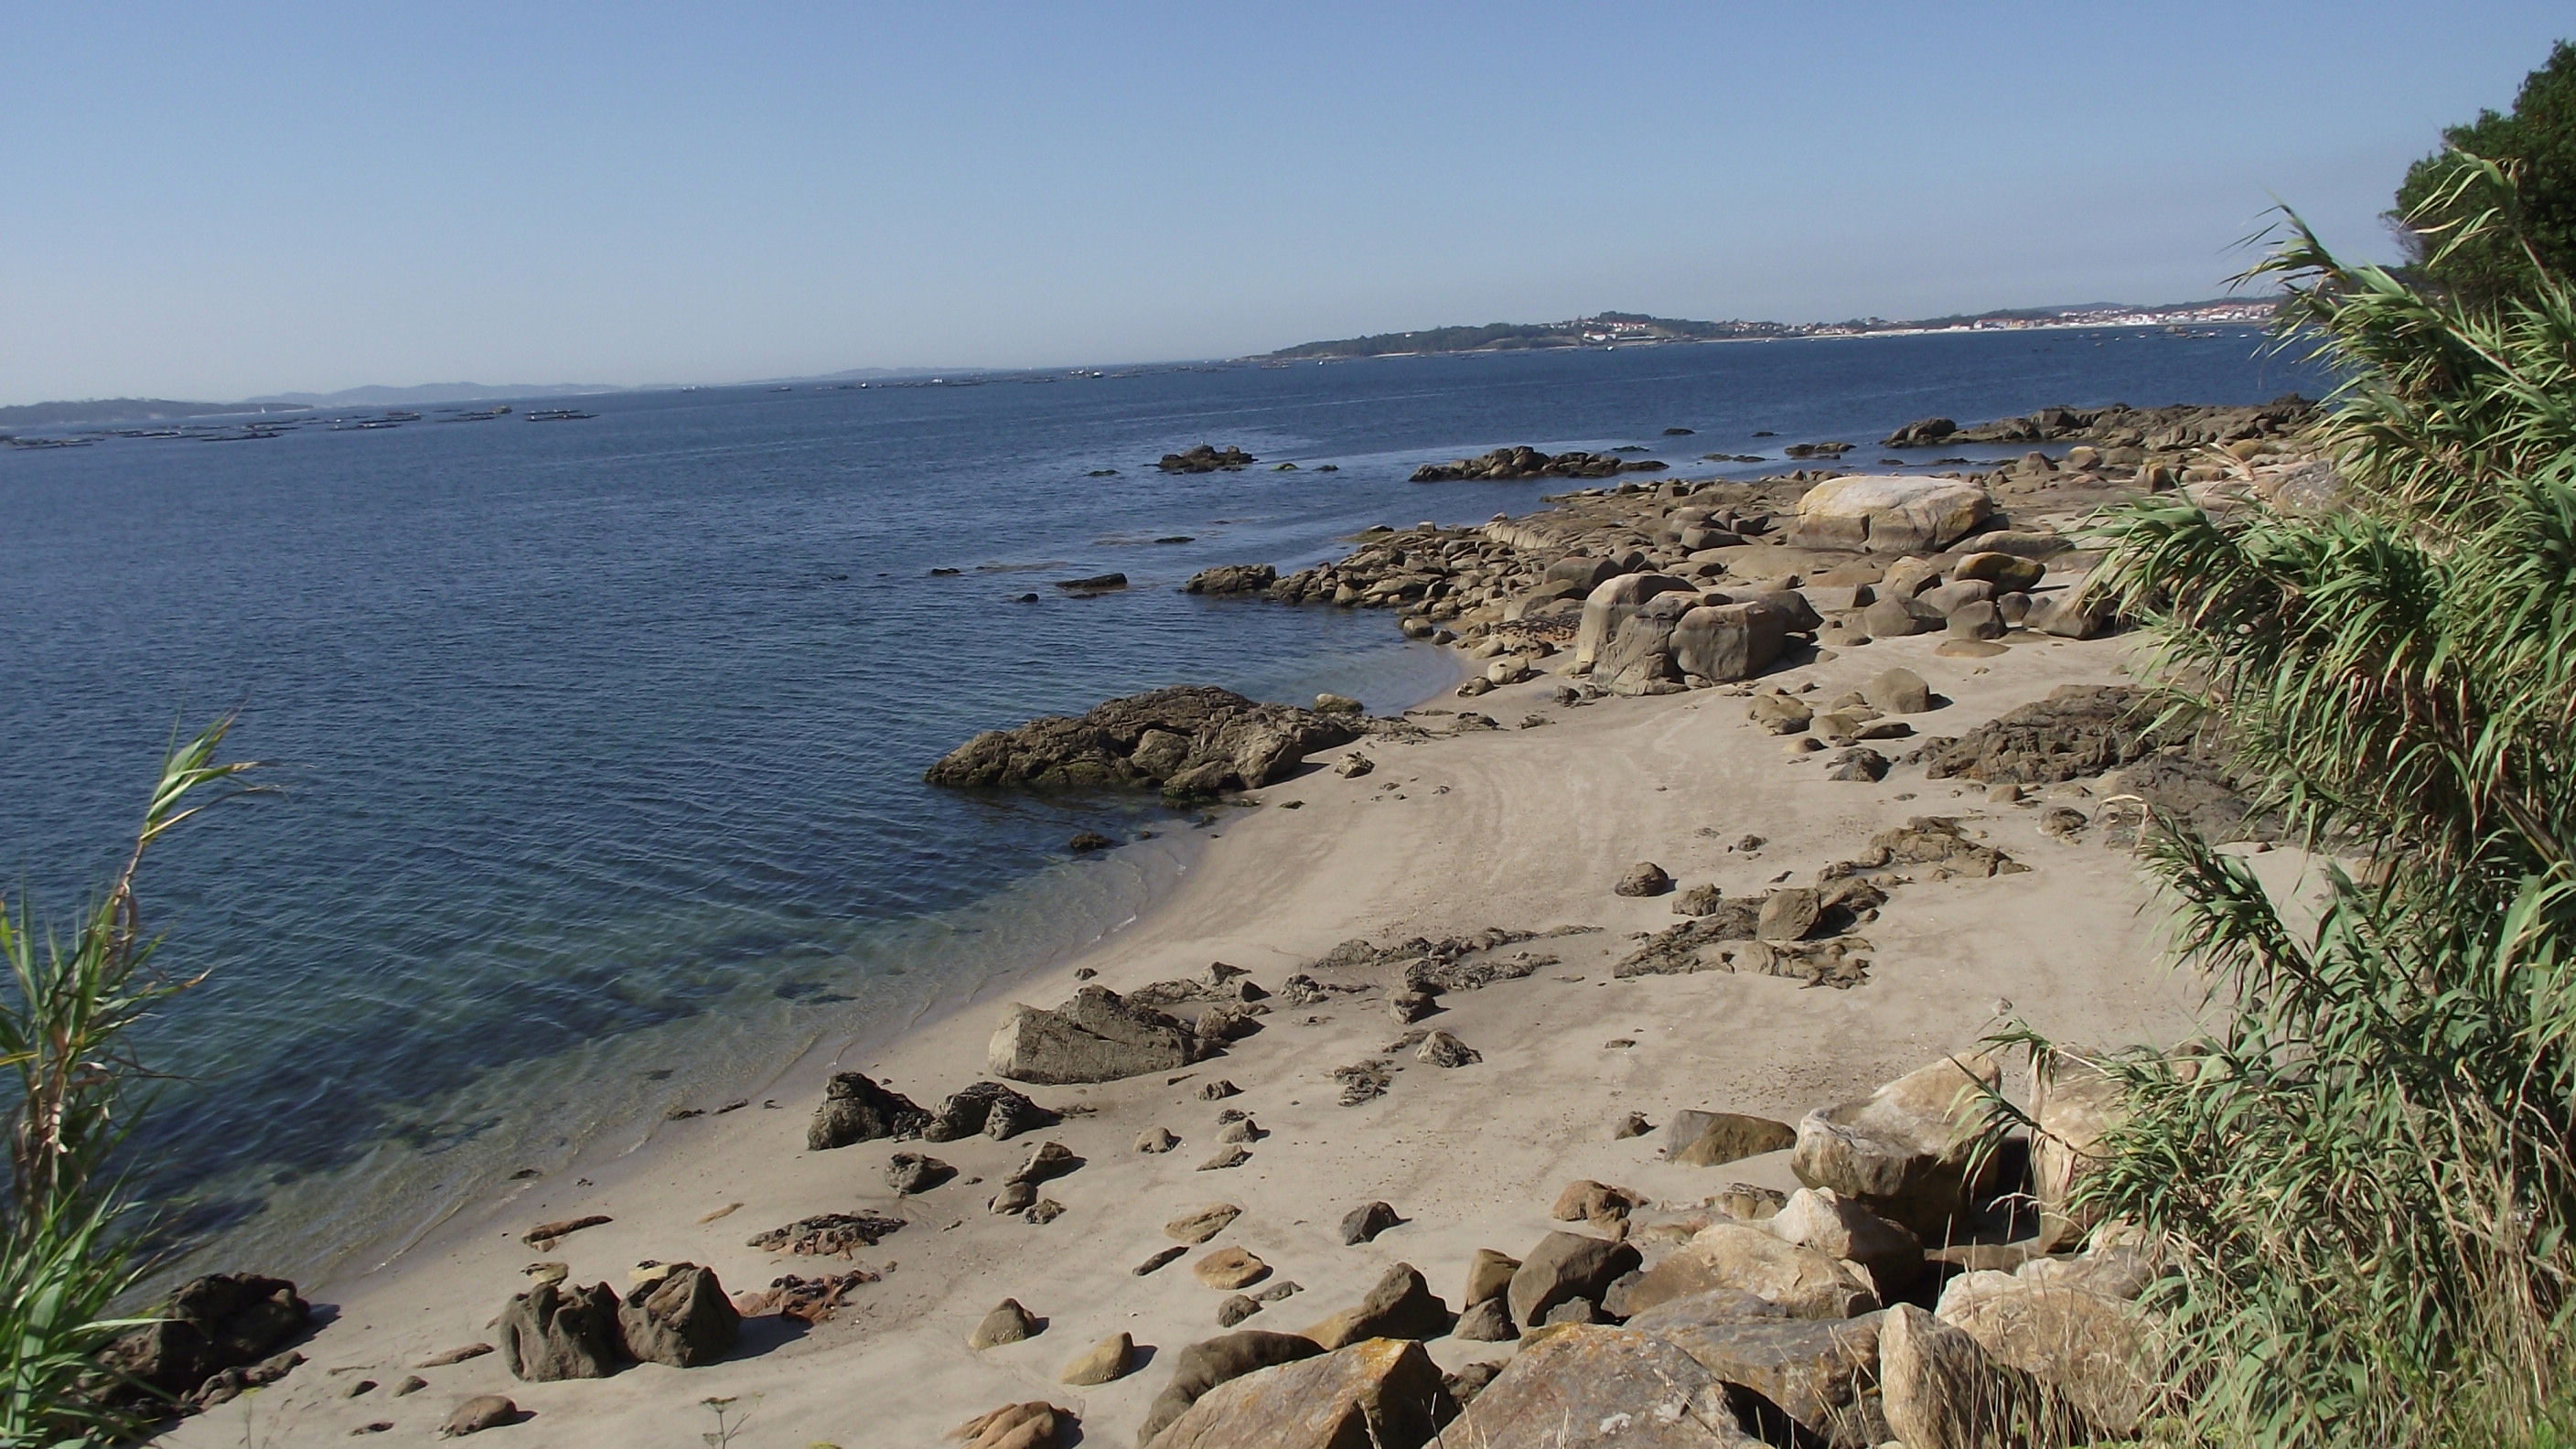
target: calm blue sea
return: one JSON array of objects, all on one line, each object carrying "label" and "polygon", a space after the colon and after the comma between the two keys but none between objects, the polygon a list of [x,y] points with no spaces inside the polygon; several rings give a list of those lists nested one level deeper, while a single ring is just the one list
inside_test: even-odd
[{"label": "calm blue sea", "polygon": [[[170,969],[212,972],[156,1025],[148,1056],[176,1074],[136,1142],[149,1184],[195,1202],[190,1229],[264,1272],[358,1267],[515,1169],[548,1166],[604,1134],[641,1139],[671,1107],[716,1107],[813,1041],[876,1036],[1132,917],[1187,864],[1190,827],[1136,801],[989,800],[927,789],[922,767],[973,731],[1163,683],[1204,680],[1283,700],[1335,688],[1387,709],[1419,700],[1455,676],[1439,652],[1397,639],[1389,616],[1185,597],[1174,586],[1211,563],[1307,564],[1370,523],[1462,522],[1532,506],[1548,485],[1405,483],[1415,464],[1524,441],[1553,449],[1644,445],[1688,477],[1768,471],[1693,461],[1829,437],[1862,443],[1926,413],[1973,420],[2052,403],[2253,402],[2320,383],[2234,331],[2005,333],[1189,369],[942,385],[714,389],[571,399],[591,420],[439,422],[337,432],[317,421],[266,441],[108,439],[91,448],[0,452],[0,872],[57,923],[105,877],[170,735],[238,707],[234,752],[270,761],[283,795],[241,802],[184,829],[148,866],[143,902]],[[1152,460],[1203,440],[1260,455],[1255,471],[1171,478]],[[1080,828],[1159,838],[1106,860],[1071,861],[1063,842]],[[1064,598],[1050,580],[1118,569],[1136,584],[1124,595]]]}]

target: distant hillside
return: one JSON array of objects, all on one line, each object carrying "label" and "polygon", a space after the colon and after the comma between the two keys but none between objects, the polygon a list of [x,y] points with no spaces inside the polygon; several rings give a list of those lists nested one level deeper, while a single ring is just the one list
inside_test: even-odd
[{"label": "distant hillside", "polygon": [[2258,296],[2142,307],[2113,303],[2001,310],[1911,321],[1864,318],[1828,323],[1785,323],[1765,321],[1698,321],[1619,312],[1604,312],[1560,322],[1444,327],[1307,343],[1262,355],[1267,359],[1284,360],[1587,347],[1767,338],[1862,335],[1883,332],[1942,330],[2006,330],[2045,327],[2264,322],[2270,318],[2275,300]]},{"label": "distant hillside", "polygon": [[1561,322],[1530,324],[1494,323],[1481,326],[1456,326],[1307,343],[1265,355],[1277,359],[1340,357],[1595,346],[1615,342],[1694,341],[1789,335],[1795,329],[1780,323],[1735,321],[1713,322],[1658,318],[1642,314],[1608,312]]},{"label": "distant hillside", "polygon": [[283,401],[230,403],[199,402],[143,398],[122,398],[48,402],[0,407],[0,426],[49,427],[69,424],[154,421],[223,415],[303,411],[302,405]]}]

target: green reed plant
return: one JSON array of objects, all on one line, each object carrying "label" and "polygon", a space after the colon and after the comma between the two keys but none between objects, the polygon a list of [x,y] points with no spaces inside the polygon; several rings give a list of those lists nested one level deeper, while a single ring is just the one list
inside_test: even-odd
[{"label": "green reed plant", "polygon": [[255,763],[214,759],[232,720],[225,716],[166,755],[130,852],[107,892],[87,908],[68,940],[40,934],[23,899],[13,910],[0,902],[0,952],[11,975],[0,1001],[0,1105],[8,1129],[9,1191],[0,1201],[0,1445],[87,1444],[115,1438],[135,1427],[131,1413],[116,1405],[94,1356],[115,1335],[149,1320],[120,1317],[114,1307],[136,1288],[145,1265],[132,1245],[146,1213],[127,1193],[111,1163],[138,1107],[134,1088],[150,1075],[130,1047],[133,1030],[170,998],[197,983],[155,971],[134,885],[145,855],[167,832],[216,800],[258,789],[241,780]]},{"label": "green reed plant", "polygon": [[[2527,296],[2477,309],[2335,256],[2289,214],[2257,275],[2285,282],[2284,345],[2304,343],[2344,378],[2316,437],[2352,490],[2343,507],[2302,515],[2255,504],[2220,514],[2186,500],[2144,500],[2107,519],[2110,551],[2095,581],[2144,627],[2165,709],[2210,724],[2237,766],[2327,864],[2306,925],[2237,858],[2189,834],[2159,832],[2148,859],[2178,904],[2178,954],[2210,976],[2220,1021],[2212,1039],[2174,1056],[2136,1049],[2105,1060],[2131,1104],[2082,1198],[2153,1233],[2176,1257],[2170,1292],[2182,1432],[2205,1442],[2296,1446],[2564,1443],[2576,1189],[2576,861],[2576,305],[2568,281],[2540,264]],[[2511,182],[2495,168],[2465,156],[2449,206],[2448,245],[2496,245]]]}]

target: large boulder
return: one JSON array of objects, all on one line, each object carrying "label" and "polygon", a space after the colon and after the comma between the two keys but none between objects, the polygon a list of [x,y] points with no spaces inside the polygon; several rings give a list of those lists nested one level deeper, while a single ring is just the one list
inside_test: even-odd
[{"label": "large boulder", "polygon": [[1303,1336],[1244,1329],[1194,1344],[1175,1354],[1171,1378],[1150,1405],[1136,1437],[1140,1448],[1148,1445],[1212,1388],[1258,1370],[1321,1356],[1321,1347]]},{"label": "large boulder", "polygon": [[1696,594],[1698,585],[1671,575],[1655,573],[1629,573],[1613,577],[1597,585],[1585,599],[1576,639],[1574,664],[1579,667],[1594,664],[1623,623],[1656,597],[1666,594]]},{"label": "large boulder", "polygon": [[2117,1082],[2091,1063],[2062,1052],[2051,1052],[2038,1061],[2032,1083],[2032,1114],[2035,1125],[2030,1152],[2033,1196],[2040,1215],[2039,1247],[2052,1253],[2074,1245],[2102,1216],[2098,1206],[2078,1207],[2073,1201],[2077,1187],[2103,1164],[2102,1146],[2105,1135],[2127,1115],[2126,1100]]},{"label": "large boulder", "polygon": [[1418,1342],[1373,1337],[1321,1356],[1259,1369],[1212,1387],[1150,1441],[1152,1449],[1419,1449],[1458,1411],[1438,1368]]},{"label": "large boulder", "polygon": [[1534,1336],[1435,1442],[1445,1449],[1735,1449],[1751,1449],[1760,1442],[1745,1434],[1731,1407],[1725,1385],[1681,1348],[1654,1335],[1605,1326],[1568,1326]]},{"label": "large boulder", "polygon": [[1801,497],[1789,541],[1798,547],[1902,553],[1934,552],[1976,532],[1994,516],[1994,502],[1981,486],[1953,479],[1892,475],[1856,475],[1824,480]]},{"label": "large boulder", "polygon": [[739,1315],[711,1269],[680,1262],[631,1289],[619,1305],[617,1322],[626,1353],[639,1361],[688,1368],[714,1362],[732,1349],[738,1338]]},{"label": "large boulder", "polygon": [[1669,650],[1674,664],[1682,674],[1725,683],[1753,677],[1774,662],[1786,647],[1788,635],[1799,619],[1768,596],[1744,602],[1692,608],[1677,620],[1670,635]]},{"label": "large boulder", "polygon": [[1879,1370],[1882,1408],[1891,1432],[1910,1449],[2052,1449],[2091,1441],[2091,1429],[2065,1398],[2027,1372],[1994,1359],[1964,1330],[1942,1323],[1918,1307],[1902,1303],[1888,1311],[1879,1330]]},{"label": "large boulder", "polygon": [[1104,702],[1079,718],[1044,717],[1012,729],[984,732],[943,757],[925,773],[929,783],[956,786],[1005,786],[1045,790],[1156,785],[1202,791],[1263,785],[1283,776],[1309,753],[1353,742],[1359,734],[1346,720],[1307,709],[1258,702],[1228,690],[1207,686],[1177,686]]},{"label": "large boulder", "polygon": [[1985,1094],[2000,1083],[2000,1065],[1981,1053],[1967,1053],[1933,1063],[1877,1090],[1869,1097],[1810,1112],[1798,1125],[1791,1169],[1806,1186],[1828,1188],[1935,1244],[1952,1241],[1954,1223],[1970,1204],[1969,1167],[1993,1106]]},{"label": "large boulder", "polygon": [[1051,1011],[1016,1004],[988,1043],[988,1070],[1001,1078],[1041,1084],[1071,1084],[1101,1082],[1183,1067],[1205,1054],[1195,1032],[1168,1014],[1131,1004],[1107,988],[1089,984],[1062,1007]]},{"label": "large boulder", "polygon": [[1802,1188],[1764,1225],[1783,1240],[1865,1268],[1882,1299],[1891,1299],[1909,1288],[1921,1274],[1924,1258],[1920,1242],[1914,1233],[1825,1188]]},{"label": "large boulder", "polygon": [[2090,1422],[2124,1438],[2165,1401],[2160,1372],[2160,1344],[2153,1319],[2133,1302],[2040,1278],[1996,1273],[1971,1273],[1945,1291],[1936,1318],[1969,1334],[1993,1359],[2025,1371],[2053,1387]]},{"label": "large boulder", "polygon": [[1524,1326],[1537,1326],[1558,1305],[1577,1299],[1598,1303],[1613,1281],[1640,1266],[1638,1251],[1627,1243],[1564,1232],[1552,1232],[1527,1254],[1513,1275],[1506,1299],[1514,1322]]},{"label": "large boulder", "polygon": [[1876,1402],[1879,1314],[1843,1320],[1801,1319],[1748,1311],[1745,1295],[1721,1290],[1674,1300],[1636,1315],[1625,1326],[1677,1345],[1720,1380],[1752,1391],[1795,1421],[1800,1428],[1832,1445],[1869,1446],[1887,1439]]},{"label": "large boulder", "polygon": [[1698,594],[1662,594],[1641,604],[1624,618],[1592,661],[1592,681],[1604,689],[1633,694],[1648,685],[1680,678],[1673,661],[1673,632],[1681,623],[1683,616],[1697,610]]},{"label": "large boulder", "polygon": [[177,1290],[156,1321],[114,1340],[99,1356],[109,1368],[170,1397],[186,1397],[221,1371],[254,1365],[304,1331],[312,1315],[291,1281],[252,1274],[214,1274],[193,1279]]},{"label": "large boulder", "polygon": [[1704,1229],[1660,1259],[1625,1291],[1624,1306],[1632,1313],[1670,1301],[1726,1288],[1776,1305],[1794,1317],[1824,1319],[1850,1318],[1880,1306],[1876,1291],[1844,1263],[1817,1250],[1786,1241],[1762,1226],[1723,1220]]},{"label": "large boulder", "polygon": [[830,1150],[867,1140],[919,1138],[932,1123],[932,1115],[903,1095],[858,1072],[835,1073],[827,1083],[825,1096],[808,1128],[808,1150]]},{"label": "large boulder", "polygon": [[618,1326],[619,1299],[605,1283],[570,1288],[542,1282],[526,1292],[513,1297],[500,1313],[496,1328],[503,1363],[515,1377],[529,1382],[608,1377],[617,1370],[620,1345]]}]

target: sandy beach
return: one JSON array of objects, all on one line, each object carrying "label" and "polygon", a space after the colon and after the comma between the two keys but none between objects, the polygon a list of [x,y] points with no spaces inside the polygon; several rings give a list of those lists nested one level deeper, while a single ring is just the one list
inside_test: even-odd
[{"label": "sandy beach", "polygon": [[[1086,1439],[1125,1444],[1169,1371],[1153,1361],[1218,1332],[1220,1293],[1177,1264],[1137,1276],[1176,1214],[1221,1201],[1244,1211],[1210,1246],[1243,1246],[1302,1289],[1242,1325],[1293,1332],[1353,1303],[1394,1262],[1413,1263],[1454,1307],[1474,1249],[1518,1254],[1552,1228],[1548,1208],[1565,1182],[1592,1177],[1686,1210],[1734,1181],[1792,1190],[1786,1151],[1706,1169],[1664,1162],[1664,1134],[1615,1139],[1612,1125],[1632,1111],[1661,1127],[1678,1109],[1719,1108],[1794,1121],[1808,1109],[1855,1097],[2019,1017],[2065,1041],[2171,1040],[2188,1030],[2196,995],[2161,962],[2136,864],[2092,829],[2061,839],[2038,828],[2048,804],[2094,809],[2082,785],[2035,788],[2018,804],[1903,763],[1877,783],[1826,780],[1822,753],[1793,760],[1729,688],[1561,705],[1547,673],[1472,702],[1494,720],[1545,724],[1454,732],[1442,702],[1415,713],[1428,738],[1365,740],[1375,771],[1346,779],[1317,761],[1219,812],[1204,857],[1166,903],[1095,950],[1015,986],[1007,999],[1053,1007],[1089,972],[1114,990],[1195,975],[1224,960],[1270,990],[1342,941],[1598,927],[1504,949],[1558,957],[1532,975],[1446,995],[1432,1019],[1482,1056],[1452,1070],[1386,1052],[1398,1035],[1381,972],[1312,970],[1332,990],[1318,1006],[1272,1000],[1261,1031],[1187,1071],[1028,1092],[1067,1120],[1005,1143],[974,1136],[925,1148],[959,1170],[946,1186],[899,1198],[885,1179],[890,1141],[807,1152],[805,1127],[830,1072],[856,1069],[925,1104],[981,1079],[1003,996],[972,1003],[863,1060],[799,1059],[749,1109],[674,1124],[641,1150],[517,1185],[374,1273],[306,1288],[330,1315],[291,1377],[170,1429],[171,1446],[323,1442],[375,1430],[379,1443],[426,1443],[459,1400],[505,1392],[530,1416],[494,1441],[605,1447],[689,1442],[718,1425],[705,1400],[722,1397],[739,1446],[916,1445],[997,1404],[1043,1398],[1080,1414]],[[854,1261],[880,1275],[817,1327],[757,1316],[725,1362],[690,1370],[639,1364],[605,1380],[518,1383],[494,1354],[422,1368],[445,1351],[493,1340],[492,1321],[538,1259],[624,1291],[629,1270],[650,1261],[706,1264],[735,1292],[847,1265],[748,1248],[749,1235],[819,1212],[865,1210],[907,1223]],[[1622,898],[1612,886],[1638,861],[1737,897],[1796,883],[1919,815],[1949,815],[2029,871],[1946,881],[1919,869],[1860,930],[1869,979],[1845,990],[1728,971],[1613,978],[1634,937],[1676,924],[1672,897]],[[2067,683],[2115,681],[2127,644],[2019,635],[1994,659],[1941,657],[1938,635],[1879,640],[1760,680],[1827,700],[1896,665],[1914,669],[1937,695],[1914,731],[1952,736]],[[987,1212],[986,1201],[1039,1140],[1061,1141],[1082,1164],[1044,1187],[1066,1210],[1045,1225]],[[1116,1382],[1075,1390],[1057,1382],[1066,1361],[1119,1330],[1134,1335],[1142,1365]],[[1004,1297],[1044,1321],[1035,1338],[975,1352],[966,1335]],[[1239,1167],[1206,1171],[1222,1109],[1248,1112],[1262,1132]],[[1383,1097],[1342,1107],[1332,1069],[1377,1057],[1397,1068]],[[1390,1202],[1405,1221],[1368,1244],[1344,1246],[1336,1224],[1369,1200]],[[1508,1356],[1513,1346],[1439,1339],[1426,1345],[1444,1367]],[[520,1239],[535,1224],[596,1214],[610,1219],[537,1252]],[[1179,1135],[1178,1150],[1142,1154],[1132,1144],[1155,1126]],[[1198,1094],[1217,1079],[1241,1089],[1220,1103]]]}]

